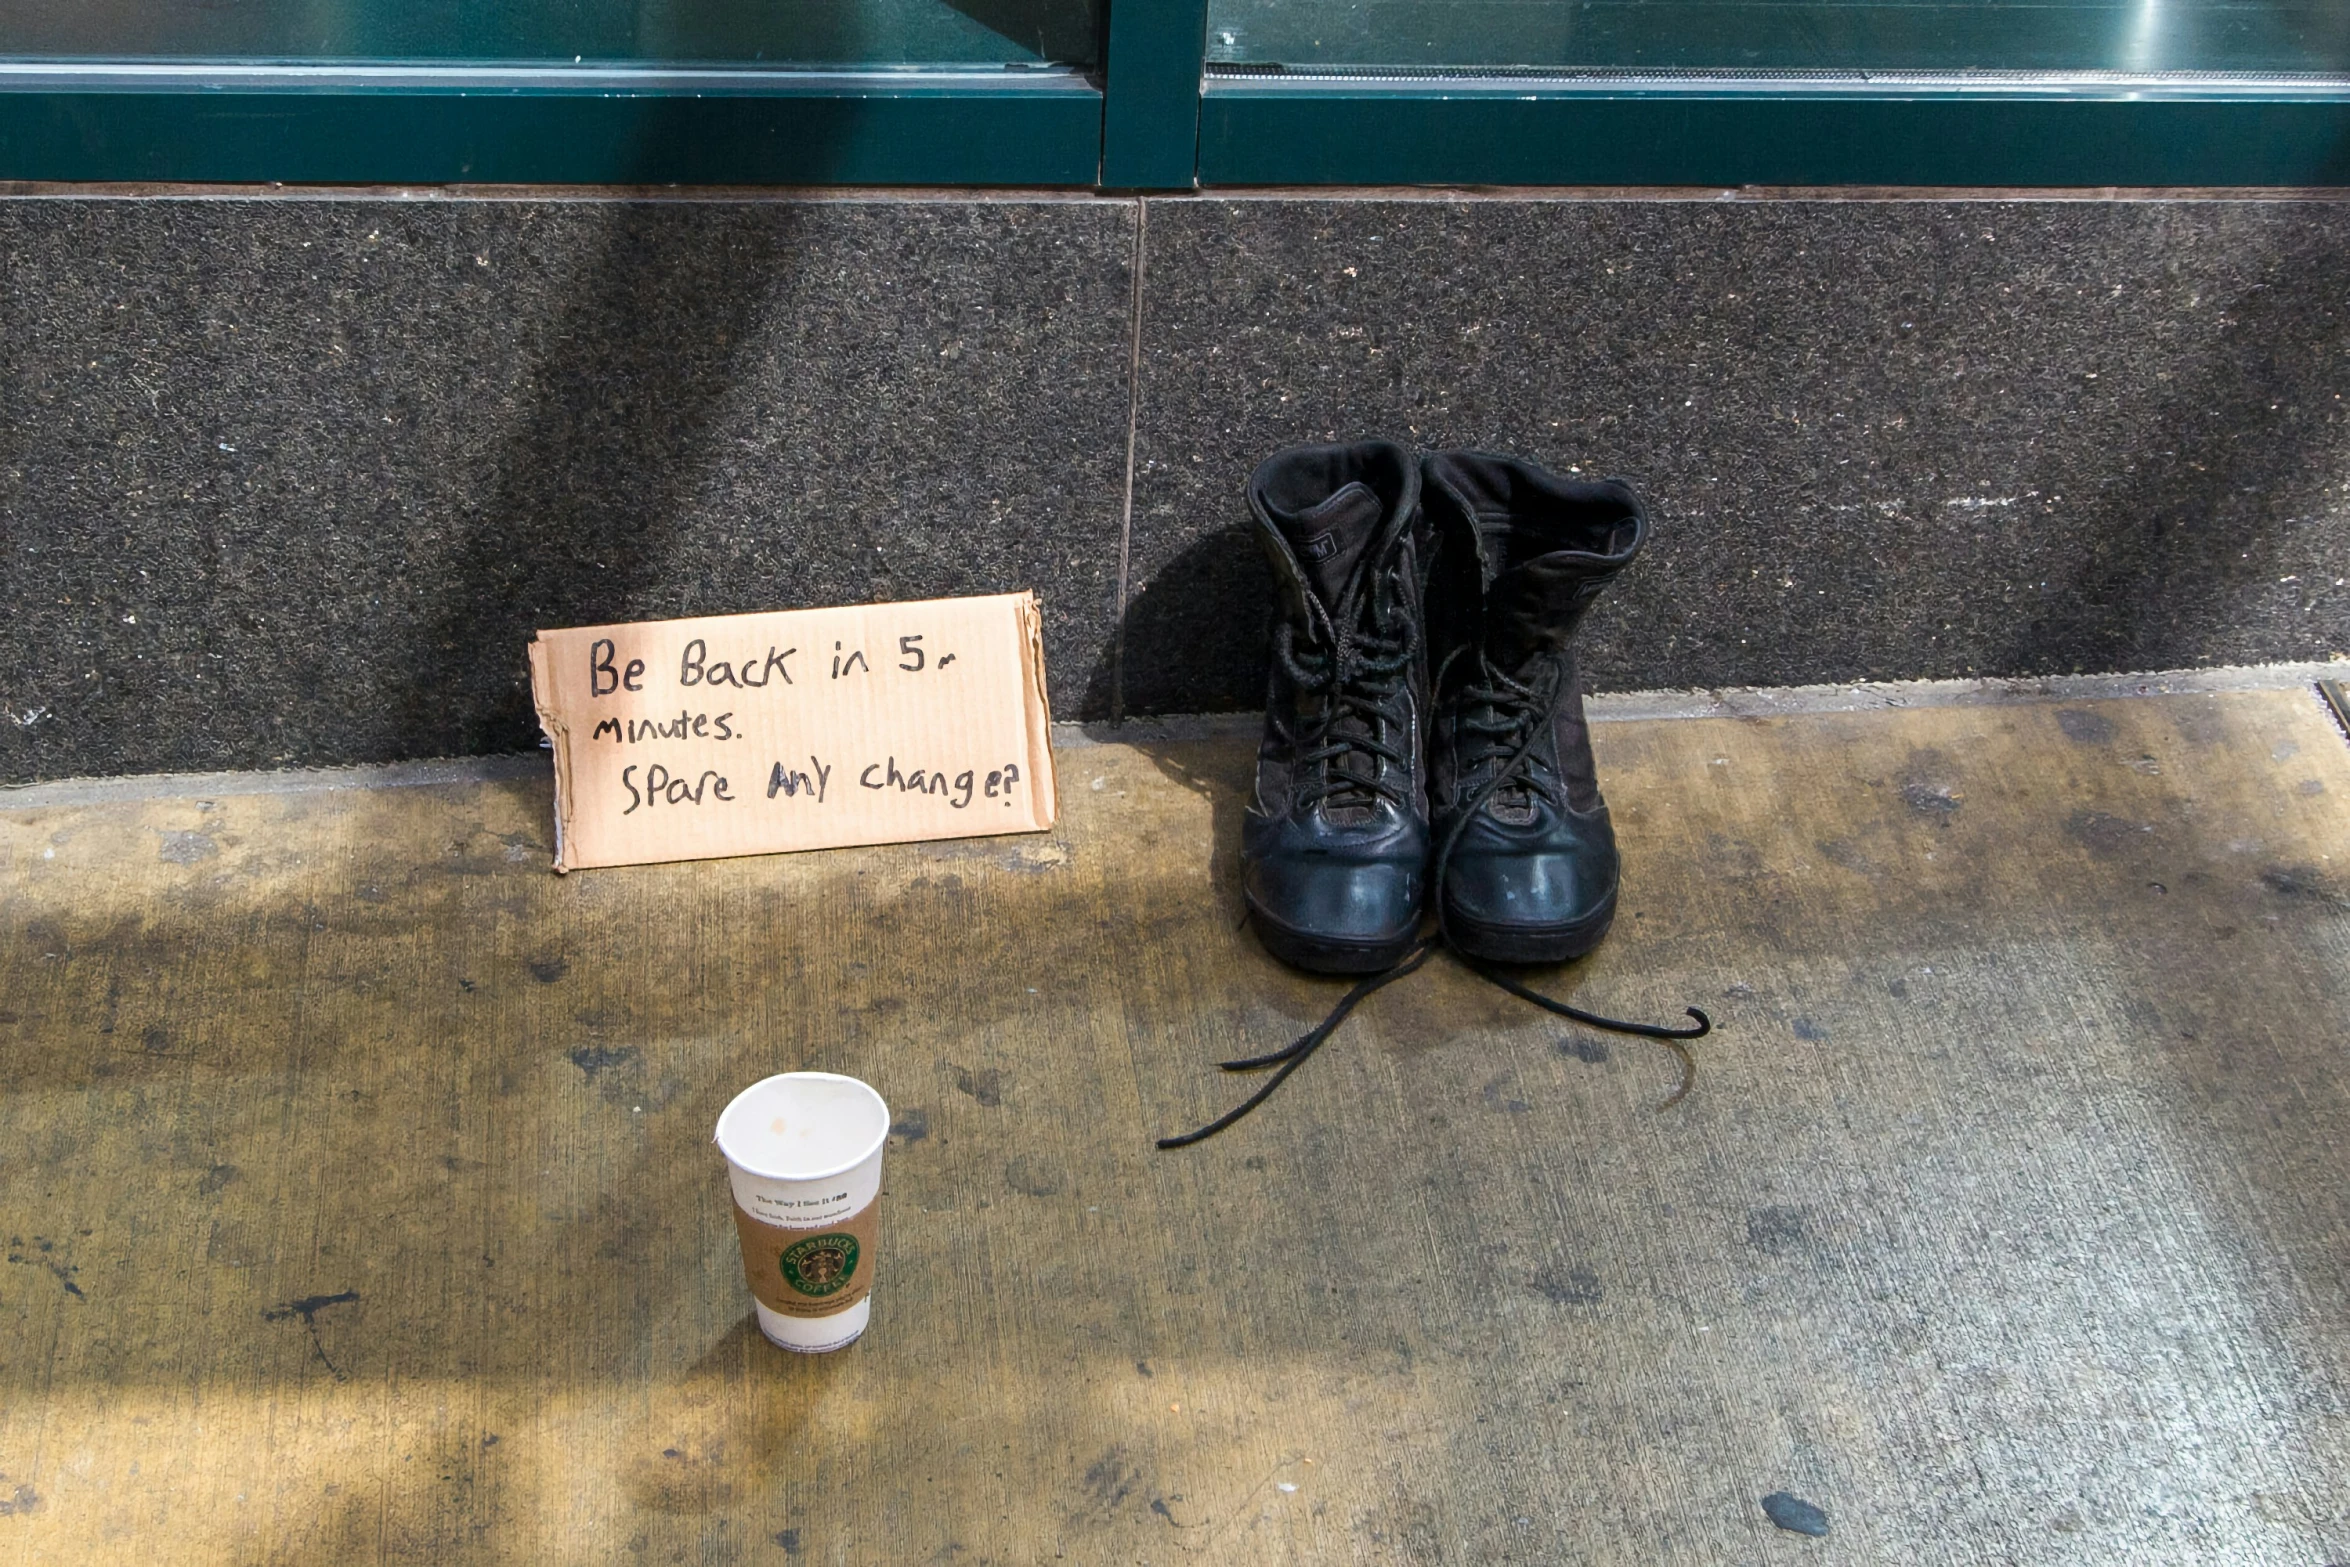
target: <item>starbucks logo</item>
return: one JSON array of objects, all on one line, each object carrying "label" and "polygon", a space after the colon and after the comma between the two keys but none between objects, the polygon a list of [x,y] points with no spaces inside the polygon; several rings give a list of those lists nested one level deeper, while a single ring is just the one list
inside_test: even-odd
[{"label": "starbucks logo", "polygon": [[787,1283],[800,1294],[820,1298],[836,1293],[851,1282],[860,1256],[856,1237],[841,1232],[816,1236],[793,1244],[780,1254],[780,1270]]}]

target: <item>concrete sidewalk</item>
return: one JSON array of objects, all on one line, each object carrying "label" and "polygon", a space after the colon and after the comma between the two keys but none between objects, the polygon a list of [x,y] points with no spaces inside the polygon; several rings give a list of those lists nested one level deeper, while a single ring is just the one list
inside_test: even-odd
[{"label": "concrete sidewalk", "polygon": [[[1628,868],[1619,926],[1594,959],[1544,981],[1582,1006],[1662,1022],[1697,1004],[1716,1018],[1687,1098],[1663,1047],[1561,1026],[1443,961],[1377,997],[1258,1115],[1196,1150],[1152,1150],[1246,1092],[1212,1063],[1288,1041],[1344,988],[1280,969],[1237,924],[1233,855],[1251,746],[1227,730],[1062,749],[1063,824],[1054,835],[551,876],[548,791],[536,768],[53,786],[0,799],[0,1561],[797,1561],[831,1563],[2334,1563],[2350,1552],[2350,746],[2306,687],[1619,719],[1594,728]],[[752,1329],[710,1126],[742,1083],[802,1065],[868,1077],[896,1109],[873,1330],[854,1350],[815,1360],[772,1351]],[[1824,1540],[1774,1530],[1759,1499],[1786,1490],[1826,1509]]]}]

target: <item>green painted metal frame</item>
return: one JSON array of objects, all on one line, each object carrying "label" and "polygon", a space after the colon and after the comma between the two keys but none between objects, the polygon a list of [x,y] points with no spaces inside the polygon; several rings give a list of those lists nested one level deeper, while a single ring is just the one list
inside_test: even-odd
[{"label": "green painted metal frame", "polygon": [[1206,40],[1207,0],[1112,0],[1105,51],[1107,94],[1105,105],[1101,180],[1105,187],[1123,189],[1185,189],[1195,184],[1202,73]]},{"label": "green painted metal frame", "polygon": [[289,72],[280,86],[265,72],[223,73],[231,86],[200,86],[190,73],[88,79],[90,72],[0,74],[0,180],[157,182],[922,185],[1092,187],[1098,178],[1103,98],[1095,83],[1064,73],[1009,71],[956,73],[644,73],[624,82],[613,72],[578,86],[558,72]]},{"label": "green painted metal frame", "polygon": [[1378,81],[1245,76],[1207,80],[1198,134],[1201,185],[2303,186],[2350,184],[2350,84],[2130,88],[1980,88],[1838,83],[1794,91],[1781,82],[1750,92],[1719,84],[1653,90],[1581,83]]},{"label": "green painted metal frame", "polygon": [[1806,83],[1212,73],[1204,64],[1207,0],[1116,0],[1108,5],[1101,79],[1051,69],[844,72],[406,68],[0,66],[0,180],[95,182],[944,185],[1157,190],[1278,185],[2285,186],[2350,184],[2350,83],[1826,80]]}]

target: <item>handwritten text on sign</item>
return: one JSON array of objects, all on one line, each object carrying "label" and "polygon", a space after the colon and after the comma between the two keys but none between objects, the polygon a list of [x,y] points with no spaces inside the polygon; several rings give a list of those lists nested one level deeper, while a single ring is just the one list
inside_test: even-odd
[{"label": "handwritten text on sign", "polygon": [[534,699],[556,754],[558,869],[1037,830],[1053,825],[1055,806],[1037,607],[1031,594],[541,631],[530,647]]}]

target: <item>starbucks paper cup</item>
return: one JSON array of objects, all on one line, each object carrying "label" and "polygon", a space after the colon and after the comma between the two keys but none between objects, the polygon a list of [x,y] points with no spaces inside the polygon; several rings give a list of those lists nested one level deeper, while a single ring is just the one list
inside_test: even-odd
[{"label": "starbucks paper cup", "polygon": [[747,1279],[763,1334],[781,1347],[800,1352],[826,1352],[856,1341],[867,1325],[875,1264],[882,1154],[891,1122],[887,1105],[871,1086],[851,1077],[819,1072],[795,1072],[769,1077],[742,1091],[722,1112],[713,1138],[728,1161],[733,1204]]}]

